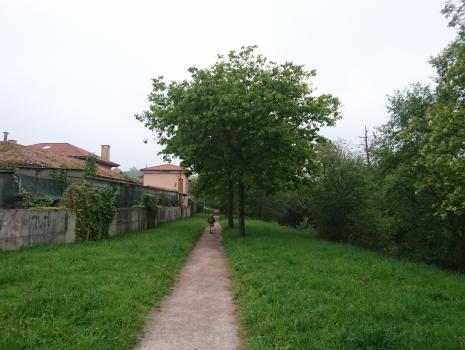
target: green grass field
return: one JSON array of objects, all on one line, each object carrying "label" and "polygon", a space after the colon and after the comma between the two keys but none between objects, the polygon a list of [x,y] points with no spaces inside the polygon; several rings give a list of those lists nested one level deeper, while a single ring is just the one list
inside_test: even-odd
[{"label": "green grass field", "polygon": [[158,226],[152,230],[137,232],[95,242],[87,242],[58,246],[47,246],[8,252],[0,252],[0,348],[6,350],[23,349],[130,349],[135,345],[144,325],[144,318],[155,305],[169,292],[184,261],[206,224],[206,216],[200,215],[192,218]]},{"label": "green grass field", "polygon": [[225,229],[227,223],[223,222],[225,247],[231,269],[236,301],[238,305],[246,349],[368,349],[372,350],[391,349],[465,349],[465,276],[440,270],[432,266],[387,257],[352,246],[313,239],[298,231],[269,223],[247,220],[248,236],[240,240],[235,230]]}]

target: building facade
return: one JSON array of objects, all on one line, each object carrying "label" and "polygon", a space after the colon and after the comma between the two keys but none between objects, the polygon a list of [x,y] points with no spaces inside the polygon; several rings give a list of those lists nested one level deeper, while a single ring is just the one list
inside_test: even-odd
[{"label": "building facade", "polygon": [[185,207],[189,206],[190,185],[190,181],[186,175],[185,169],[179,166],[169,164],[147,167],[139,170],[143,173],[143,185],[172,191],[177,191],[182,198]]}]

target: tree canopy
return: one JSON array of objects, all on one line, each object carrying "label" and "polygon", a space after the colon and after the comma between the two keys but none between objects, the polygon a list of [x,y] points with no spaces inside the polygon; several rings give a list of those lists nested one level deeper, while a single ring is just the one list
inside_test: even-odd
[{"label": "tree canopy", "polygon": [[239,221],[241,232],[245,232],[241,210],[246,189],[258,186],[269,193],[300,182],[314,173],[316,168],[314,147],[319,137],[318,132],[321,126],[334,124],[339,117],[339,99],[327,94],[317,95],[308,80],[316,75],[315,71],[306,71],[303,66],[287,62],[280,64],[270,61],[261,54],[255,54],[256,46],[249,46],[231,52],[226,56],[218,56],[218,60],[212,67],[204,69],[189,68],[190,78],[179,82],[165,83],[162,76],[153,80],[153,90],[149,96],[150,108],[135,117],[158,134],[159,142],[164,146],[163,155],[181,157],[183,166],[198,174],[208,174],[224,183],[232,182],[239,191]]}]

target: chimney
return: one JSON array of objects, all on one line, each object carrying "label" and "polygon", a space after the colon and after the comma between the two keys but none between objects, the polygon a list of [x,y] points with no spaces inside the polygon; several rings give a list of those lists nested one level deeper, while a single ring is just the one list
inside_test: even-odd
[{"label": "chimney", "polygon": [[101,145],[101,158],[102,158],[108,161],[110,160],[110,145]]},{"label": "chimney", "polygon": [[9,141],[8,140],[8,136],[9,132],[3,132],[4,135],[3,140],[5,142]]}]

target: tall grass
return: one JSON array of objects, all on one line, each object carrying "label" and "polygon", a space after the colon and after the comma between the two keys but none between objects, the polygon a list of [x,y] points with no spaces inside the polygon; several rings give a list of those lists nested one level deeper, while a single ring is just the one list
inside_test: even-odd
[{"label": "tall grass", "polygon": [[465,276],[440,270],[436,267],[387,257],[352,246],[313,239],[298,231],[265,222],[248,220],[248,237],[238,238],[236,230],[224,229],[224,242],[231,269],[235,295],[247,349],[465,349]]},{"label": "tall grass", "polygon": [[130,349],[135,345],[144,325],[144,318],[172,288],[177,274],[206,223],[205,216],[197,216],[192,218],[159,226],[151,230],[136,232],[105,240],[57,246],[47,246],[0,253],[0,348],[5,350],[23,349]]}]

